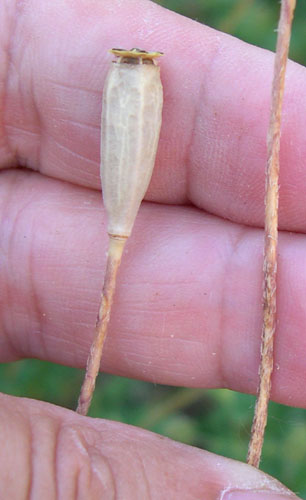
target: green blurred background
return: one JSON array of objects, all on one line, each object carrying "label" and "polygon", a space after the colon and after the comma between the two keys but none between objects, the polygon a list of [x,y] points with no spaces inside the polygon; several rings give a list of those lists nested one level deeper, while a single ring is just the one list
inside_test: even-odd
[{"label": "green blurred background", "polygon": [[[235,393],[227,390],[211,390],[178,388],[156,385],[134,380],[107,375],[103,375],[98,380],[90,415],[107,418],[143,427],[185,443],[204,448],[212,452],[244,461],[246,454],[255,400],[253,396]],[[273,0],[159,0],[160,4],[219,30],[227,32],[255,45],[274,50],[276,42],[276,30],[279,12],[279,2]],[[306,500],[306,411],[271,403],[261,468],[279,479]],[[0,366],[0,390],[9,394],[40,399],[62,406],[74,409],[84,372],[74,369],[36,360],[26,360]],[[290,57],[302,64],[306,64],[305,24],[306,18],[306,0],[298,0],[294,23]]]}]

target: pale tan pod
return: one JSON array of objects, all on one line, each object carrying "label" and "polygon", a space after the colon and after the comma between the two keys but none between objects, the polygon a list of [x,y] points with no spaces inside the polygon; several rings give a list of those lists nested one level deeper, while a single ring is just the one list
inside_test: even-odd
[{"label": "pale tan pod", "polygon": [[113,49],[110,51],[119,58],[117,62],[113,62],[104,85],[101,126],[101,178],[104,202],[108,215],[109,244],[104,282],[94,336],[87,362],[86,371],[80,394],[76,411],[82,415],[86,415],[90,406],[100,365],[115,288],[117,273],[126,241],[131,232],[139,207],[150,181],[154,165],[161,123],[163,97],[159,69],[153,60],[163,54],[156,52],[148,52],[138,49]]},{"label": "pale tan pod", "polygon": [[140,204],[148,187],[153,170],[158,143],[162,116],[163,94],[159,68],[152,59],[120,57],[118,62],[113,62],[106,79],[103,93],[101,135],[101,178],[104,204],[108,215],[108,233],[114,235],[129,236],[131,232]]}]

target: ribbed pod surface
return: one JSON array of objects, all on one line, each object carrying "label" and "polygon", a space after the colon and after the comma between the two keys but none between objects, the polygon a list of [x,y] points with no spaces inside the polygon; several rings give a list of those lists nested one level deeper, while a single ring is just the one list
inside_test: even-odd
[{"label": "ribbed pod surface", "polygon": [[113,235],[126,236],[130,235],[140,204],[148,187],[153,170],[160,131],[163,97],[159,66],[152,64],[130,64],[113,62],[107,77],[103,94],[101,136],[101,177],[104,203],[108,216],[108,232]]}]

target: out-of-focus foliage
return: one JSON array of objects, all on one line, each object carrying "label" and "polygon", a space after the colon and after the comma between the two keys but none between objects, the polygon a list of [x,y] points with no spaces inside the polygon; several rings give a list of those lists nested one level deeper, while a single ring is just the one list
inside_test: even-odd
[{"label": "out-of-focus foliage", "polygon": [[[143,382],[107,375],[102,375],[98,380],[90,415],[112,419],[146,428],[192,445],[202,447],[212,452],[244,461],[246,455],[250,429],[254,408],[255,397],[224,390],[209,390],[178,388],[159,386]],[[276,31],[280,2],[272,0],[158,0],[160,4],[219,30],[228,32],[250,43],[273,50],[276,42]],[[306,455],[305,437],[306,433],[306,411],[287,407],[271,403],[261,468],[279,479],[306,500],[306,477],[305,473]],[[36,398],[69,408],[74,409],[83,376],[83,371],[35,360],[27,360],[0,366],[0,390],[13,395]],[[306,0],[298,0],[293,29],[292,44],[290,53],[291,58],[306,65]]]},{"label": "out-of-focus foliage", "polygon": [[[249,43],[274,51],[276,44],[276,32],[279,14],[280,2],[275,0],[165,0],[157,0],[156,2],[165,7],[216,29],[233,35]],[[292,36],[290,52],[290,58],[302,64],[306,65],[306,32],[305,28],[306,18],[306,0],[297,0]]]}]

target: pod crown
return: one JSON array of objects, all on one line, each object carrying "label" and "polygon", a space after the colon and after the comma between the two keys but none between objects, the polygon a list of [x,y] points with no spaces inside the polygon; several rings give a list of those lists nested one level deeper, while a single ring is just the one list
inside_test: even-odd
[{"label": "pod crown", "polygon": [[155,64],[154,59],[163,55],[163,52],[153,51],[149,52],[138,48],[133,48],[129,50],[125,49],[115,48],[111,48],[110,52],[119,58],[119,62],[125,63],[140,64],[147,63],[151,64]]}]

